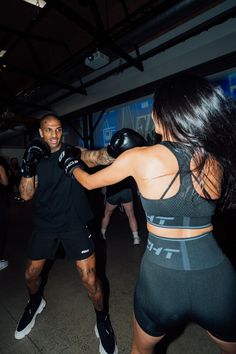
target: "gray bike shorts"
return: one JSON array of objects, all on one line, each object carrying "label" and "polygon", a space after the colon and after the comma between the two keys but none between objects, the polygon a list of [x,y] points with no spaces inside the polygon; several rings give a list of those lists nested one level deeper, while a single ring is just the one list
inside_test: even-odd
[{"label": "gray bike shorts", "polygon": [[149,234],[146,250],[142,260],[139,278],[135,288],[134,303],[134,310],[136,319],[143,330],[151,336],[163,336],[170,328],[185,325],[189,322],[195,322],[208,331],[217,338],[224,341],[232,342],[236,341],[236,271],[218,245],[211,232],[197,237],[181,239],[165,238]]}]

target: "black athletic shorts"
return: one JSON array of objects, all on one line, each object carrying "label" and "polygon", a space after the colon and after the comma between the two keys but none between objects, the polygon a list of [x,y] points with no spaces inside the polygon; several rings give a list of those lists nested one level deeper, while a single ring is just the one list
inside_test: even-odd
[{"label": "black athletic shorts", "polygon": [[94,253],[94,244],[92,240],[92,236],[90,231],[86,225],[78,229],[79,230],[60,233],[46,232],[38,231],[34,231],[28,244],[27,257],[32,260],[49,259],[54,259],[55,255],[60,243],[62,244],[64,248],[66,253],[71,259],[76,260],[81,260],[86,259]]},{"label": "black athletic shorts", "polygon": [[132,191],[130,188],[126,188],[113,195],[109,196],[106,197],[106,200],[109,204],[114,205],[118,205],[128,203],[133,201],[133,198]]}]

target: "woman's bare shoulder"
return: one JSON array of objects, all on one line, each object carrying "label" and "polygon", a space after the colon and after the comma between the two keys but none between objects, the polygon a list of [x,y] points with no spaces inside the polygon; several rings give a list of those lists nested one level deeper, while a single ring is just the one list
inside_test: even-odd
[{"label": "woman's bare shoulder", "polygon": [[154,175],[161,175],[165,173],[169,173],[173,168],[177,168],[177,164],[175,156],[166,148],[159,144],[151,146],[145,147],[139,147],[129,150],[122,154],[124,159],[126,159],[126,163],[131,165],[133,167],[137,174],[145,178]]}]

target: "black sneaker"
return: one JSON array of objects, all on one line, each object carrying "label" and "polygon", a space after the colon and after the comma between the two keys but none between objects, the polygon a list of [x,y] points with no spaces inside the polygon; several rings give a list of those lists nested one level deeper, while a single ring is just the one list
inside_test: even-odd
[{"label": "black sneaker", "polygon": [[106,316],[105,320],[101,322],[97,322],[95,326],[95,333],[97,337],[100,341],[99,346],[99,350],[100,354],[118,354],[118,349],[116,343],[115,337],[111,324],[109,317],[110,316]]},{"label": "black sneaker", "polygon": [[15,333],[15,338],[17,339],[21,339],[28,335],[34,326],[35,322],[36,316],[42,312],[46,304],[46,301],[42,298],[41,297],[41,301],[39,304],[35,304],[31,302],[29,300],[22,316],[17,326]]}]

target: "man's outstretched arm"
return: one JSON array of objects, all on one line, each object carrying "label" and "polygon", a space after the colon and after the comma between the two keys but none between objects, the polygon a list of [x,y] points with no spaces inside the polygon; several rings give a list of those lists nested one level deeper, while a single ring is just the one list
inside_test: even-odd
[{"label": "man's outstretched arm", "polygon": [[106,165],[104,166],[111,164],[114,160],[114,158],[109,155],[106,148],[103,148],[99,150],[90,150],[83,148],[79,147],[81,151],[81,160],[89,167],[93,167],[101,165]]}]

